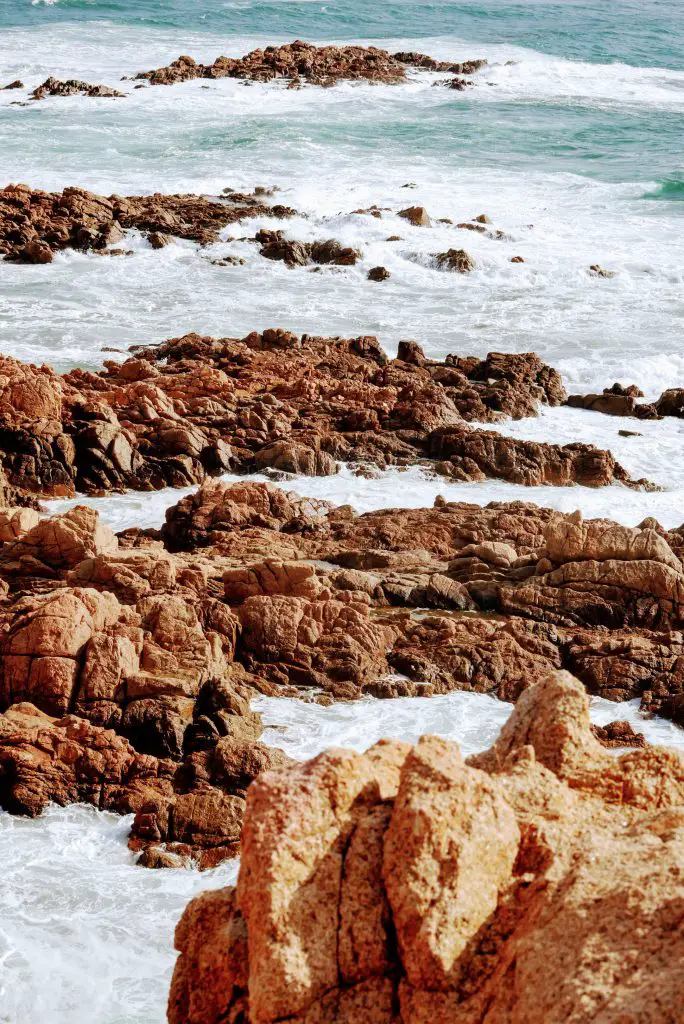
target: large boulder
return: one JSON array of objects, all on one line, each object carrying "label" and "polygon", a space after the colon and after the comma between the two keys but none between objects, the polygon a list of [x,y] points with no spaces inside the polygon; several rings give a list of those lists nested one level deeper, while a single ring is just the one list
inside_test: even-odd
[{"label": "large boulder", "polygon": [[674,751],[649,747],[614,757],[593,737],[584,687],[567,674],[559,672],[525,691],[492,749],[464,762],[455,743],[424,736],[415,747],[383,741],[364,754],[334,749],[303,765],[259,776],[248,792],[237,888],[205,893],[189,905],[176,931],[177,961],[169,998],[169,1024],[213,1024],[239,1018],[248,1024],[333,1022],[387,1024],[547,1022],[553,1024],[629,1019],[667,1024],[684,997],[680,960],[684,953],[684,936],[679,925],[684,889],[684,759]]},{"label": "large boulder", "polygon": [[684,567],[665,539],[651,528],[628,528],[603,520],[584,522],[580,513],[552,519],[545,530],[546,545],[536,568],[536,575],[515,586],[502,586],[498,592],[502,611],[566,625],[595,625],[616,628],[631,626],[653,629],[676,628],[684,623]]}]

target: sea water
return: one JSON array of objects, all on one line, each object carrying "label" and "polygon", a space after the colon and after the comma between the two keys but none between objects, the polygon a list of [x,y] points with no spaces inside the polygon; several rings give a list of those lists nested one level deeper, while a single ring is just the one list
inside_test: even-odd
[{"label": "sea water", "polygon": [[[67,251],[48,266],[0,266],[0,352],[62,369],[124,358],[127,347],[193,331],[238,337],[270,325],[323,334],[376,334],[391,355],[402,338],[416,338],[430,356],[534,350],[562,372],[569,391],[599,390],[615,381],[638,384],[649,398],[684,382],[682,224],[684,191],[681,140],[684,123],[684,16],[680,5],[660,2],[404,2],[368,3],[361,0],[0,0],[0,86],[21,77],[27,89],[0,93],[0,186],[13,180],[49,190],[78,185],[109,195],[178,191],[217,194],[224,188],[278,185],[277,199],[302,214],[283,225],[269,217],[225,230],[223,240],[206,250],[181,242],[156,252],[134,232],[123,243],[134,255],[108,258]],[[74,806],[27,821],[0,814],[0,1023],[15,1024],[161,1024],[173,961],[172,930],[187,900],[196,892],[234,880],[235,864],[205,874],[138,870],[125,844],[129,820]],[[335,477],[279,484],[359,509],[431,505],[436,495],[472,502],[521,499],[634,524],[651,514],[670,528],[684,520],[683,422],[636,423],[560,408],[498,429],[513,436],[558,442],[584,440],[610,449],[634,476],[648,476],[664,489],[654,494],[614,488],[520,488],[498,481],[465,486],[429,477],[416,468],[360,478],[347,466]],[[136,90],[121,78],[169,62],[184,52],[204,61],[299,37],[313,42],[366,42],[458,60],[485,56],[489,63],[464,93],[433,86],[440,75],[413,73],[401,88],[348,83],[327,90],[224,80]],[[454,693],[443,697],[318,707],[297,701],[257,698],[267,726],[265,738],[303,759],[334,743],[363,749],[382,734],[413,740],[424,730],[458,739],[466,752],[489,745],[511,707],[481,695]],[[253,243],[237,240],[261,226],[283,227],[293,239],[335,238],[364,252],[358,266],[313,274],[262,259]],[[180,491],[89,500],[113,527],[159,525]],[[126,92],[126,99],[55,98],[27,105],[27,93],[49,75],[107,84]],[[681,731],[664,721],[642,721],[635,706],[592,702],[595,721],[625,716],[654,741],[681,745]],[[450,247],[467,248],[478,264],[468,276],[438,273],[429,256]],[[410,226],[395,214],[407,205],[425,205],[432,217],[453,220],[427,230]],[[454,227],[482,212],[507,236],[499,241]],[[367,269],[382,263],[392,274],[382,285],[366,281]],[[243,266],[214,267],[209,260],[230,253],[246,260]],[[373,204],[387,208],[380,220],[351,212]],[[600,279],[588,271],[597,262],[615,276]],[[641,435],[624,439],[617,431],[626,426]]]}]

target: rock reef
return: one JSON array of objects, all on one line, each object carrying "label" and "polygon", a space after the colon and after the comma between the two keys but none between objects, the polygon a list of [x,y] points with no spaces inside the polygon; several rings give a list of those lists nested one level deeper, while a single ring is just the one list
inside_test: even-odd
[{"label": "rock reef", "polygon": [[364,81],[377,84],[397,84],[406,81],[406,67],[412,67],[418,70],[450,72],[456,75],[472,75],[487,63],[481,59],[458,63],[437,61],[423,54],[404,52],[391,55],[386,51],[376,47],[350,46],[316,46],[296,39],[293,43],[256,49],[241,58],[219,57],[210,65],[198,63],[190,56],[182,56],[168,66],[139,73],[135,79],[148,81],[152,85],[168,85],[199,78],[206,79],[233,78],[255,82],[266,82],[285,79],[292,88],[304,83],[327,87],[342,81]]},{"label": "rock reef", "polygon": [[292,216],[295,211],[282,205],[266,205],[263,195],[230,192],[220,197],[207,197],[194,195],[102,196],[77,188],[67,188],[59,193],[48,193],[21,184],[7,186],[0,191],[0,255],[9,262],[48,264],[57,252],[68,249],[106,253],[108,247],[122,240],[127,229],[136,229],[148,235],[167,235],[190,240],[204,245],[218,241],[221,228],[244,219],[265,216],[280,218]]},{"label": "rock reef", "polygon": [[248,790],[237,887],[202,894],[189,904],[176,930],[177,960],[168,1003],[169,1024],[315,1022],[509,1024],[513,1021],[576,1022],[636,1019],[660,1024],[673,1021],[684,994],[680,963],[684,950],[680,921],[684,887],[684,762],[678,753],[662,748],[639,749],[616,758],[603,750],[592,734],[583,686],[566,673],[554,673],[524,692],[491,750],[464,761],[456,744],[429,735],[414,745],[382,740],[363,755],[336,748],[305,764],[261,775]]},{"label": "rock reef", "polygon": [[396,360],[389,358],[372,335],[350,339],[297,336],[277,328],[238,339],[187,335],[150,348],[139,348],[123,363],[107,361],[102,372],[76,370],[63,374],[0,357],[0,455],[8,483],[28,499],[102,493],[125,489],[152,490],[168,486],[188,486],[224,472],[268,471],[316,476],[334,474],[342,462],[354,464],[360,472],[415,465],[457,480],[505,479],[516,483],[603,486],[617,482],[633,488],[655,489],[647,480],[633,480],[609,452],[576,443],[562,446],[528,442],[478,429],[472,425],[536,415],[540,405],[558,406],[566,399],[560,375],[533,354],[490,353],[486,359],[450,355],[442,362],[427,359],[416,342],[401,342]]}]

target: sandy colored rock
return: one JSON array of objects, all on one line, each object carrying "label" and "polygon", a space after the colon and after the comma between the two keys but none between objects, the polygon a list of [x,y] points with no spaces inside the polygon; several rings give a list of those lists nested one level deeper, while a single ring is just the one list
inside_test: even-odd
[{"label": "sandy colored rock", "polygon": [[561,672],[526,690],[492,749],[463,763],[456,744],[426,736],[412,749],[394,747],[401,770],[396,786],[381,795],[373,775],[374,755],[332,750],[307,764],[261,776],[248,793],[238,888],[204,894],[189,905],[175,935],[179,952],[169,1002],[169,1024],[213,1024],[237,1017],[259,1024],[281,1020],[424,1024],[438,1022],[509,1024],[513,1021],[572,1022],[630,1019],[669,1024],[684,994],[679,962],[684,950],[679,920],[684,888],[684,762],[678,753],[660,748],[637,749],[618,757],[604,750],[592,734],[585,691],[573,677]]}]

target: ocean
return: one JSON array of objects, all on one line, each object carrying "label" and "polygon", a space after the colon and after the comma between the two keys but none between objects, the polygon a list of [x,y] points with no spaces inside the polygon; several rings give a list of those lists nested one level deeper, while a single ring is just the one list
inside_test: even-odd
[{"label": "ocean", "polygon": [[[54,98],[26,105],[26,91],[0,92],[0,185],[15,181],[50,190],[76,185],[109,195],[279,187],[278,200],[303,214],[286,223],[287,234],[302,240],[332,237],[363,250],[363,262],[340,273],[311,273],[261,259],[249,242],[227,239],[204,251],[184,242],[154,252],[140,235],[126,238],[132,256],[108,259],[69,250],[47,266],[0,265],[0,352],[58,368],[99,367],[109,350],[193,332],[236,337],[271,326],[326,335],[376,334],[390,354],[402,338],[416,338],[429,355],[535,351],[561,372],[571,393],[636,382],[650,399],[684,382],[684,158],[684,11],[667,2],[366,2],[359,0],[0,0],[0,87],[18,77],[32,90],[49,75],[111,85],[128,93],[125,99]],[[126,821],[73,807],[28,823],[0,814],[0,1023],[8,1024],[162,1024],[170,969],[172,927],[193,892],[231,880],[234,865],[208,874],[140,871],[125,847]],[[648,476],[664,488],[653,494],[610,488],[521,488],[498,482],[460,485],[427,479],[417,470],[365,480],[344,469],[335,479],[298,479],[288,486],[361,509],[432,504],[436,494],[478,502],[518,498],[634,524],[653,514],[668,528],[684,520],[684,420],[642,422],[637,437],[619,437],[620,420],[560,408],[500,429],[515,436],[560,442],[582,439],[611,449],[634,476]],[[402,87],[350,84],[288,91],[281,83],[250,85],[228,79],[138,90],[122,79],[187,54],[204,61],[295,38],[316,42],[360,42],[458,60],[485,57],[489,63],[465,93],[432,87],[438,75],[413,74]],[[378,719],[388,735],[408,736],[427,728],[483,747],[510,709],[478,695],[453,694],[436,702],[387,702],[381,709],[314,708],[283,701],[263,705],[274,740],[304,757],[332,742],[366,746]],[[112,526],[158,525],[178,491],[93,500]],[[484,212],[505,236],[501,241],[438,223],[430,233],[407,225],[395,212],[407,205],[425,205],[432,217],[462,222]],[[469,275],[436,274],[428,254],[462,244],[477,260]],[[664,741],[679,742],[676,726],[638,722]],[[382,263],[392,274],[381,286],[366,282],[366,268]],[[208,259],[230,253],[245,264],[217,268]],[[388,209],[379,220],[352,212],[372,204]],[[603,279],[588,270],[597,263],[614,275]],[[247,229],[283,225],[263,217]]]}]

